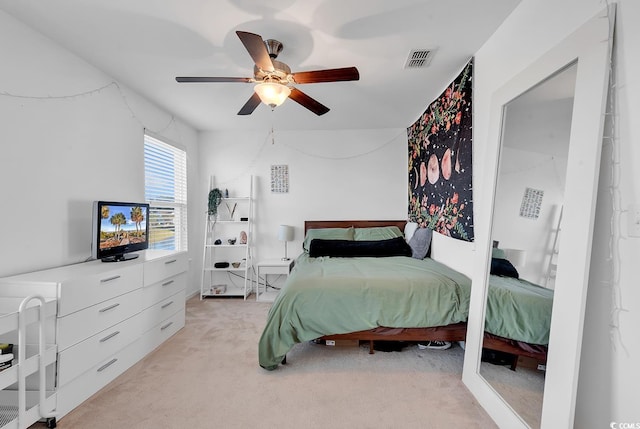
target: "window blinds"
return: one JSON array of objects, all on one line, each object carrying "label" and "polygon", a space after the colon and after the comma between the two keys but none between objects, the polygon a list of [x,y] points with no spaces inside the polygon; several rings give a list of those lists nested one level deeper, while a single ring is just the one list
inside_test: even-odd
[{"label": "window blinds", "polygon": [[149,223],[150,233],[150,248],[156,249],[179,250],[187,250],[187,173],[186,152],[155,137],[145,134],[144,141],[145,183],[145,199],[150,205]]}]

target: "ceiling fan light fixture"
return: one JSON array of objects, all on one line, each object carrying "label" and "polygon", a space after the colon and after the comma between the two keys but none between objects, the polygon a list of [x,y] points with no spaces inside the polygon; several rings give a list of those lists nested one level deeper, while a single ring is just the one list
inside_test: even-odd
[{"label": "ceiling fan light fixture", "polygon": [[180,83],[215,82],[229,83],[234,82],[250,83],[255,84],[254,92],[238,112],[238,115],[250,115],[262,103],[269,105],[273,110],[289,98],[318,116],[326,114],[330,109],[303,92],[293,85],[328,82],[358,81],[360,77],[357,68],[353,66],[340,68],[315,70],[293,73],[288,65],[275,59],[283,48],[282,43],[272,39],[263,40],[260,35],[243,31],[235,31],[254,63],[253,72],[253,77],[176,77],[176,81]]},{"label": "ceiling fan light fixture", "polygon": [[257,93],[263,103],[268,105],[274,108],[281,105],[289,96],[292,89],[285,85],[274,82],[264,82],[256,85],[254,88],[255,93]]}]

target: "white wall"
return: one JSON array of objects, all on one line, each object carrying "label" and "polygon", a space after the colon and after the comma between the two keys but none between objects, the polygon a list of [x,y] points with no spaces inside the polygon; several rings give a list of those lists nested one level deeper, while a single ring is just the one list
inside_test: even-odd
[{"label": "white wall", "polygon": [[[290,256],[296,256],[301,252],[304,220],[347,219],[407,219],[407,142],[405,129],[286,132],[276,129],[273,140],[269,130],[259,131],[226,131],[202,133],[200,147],[201,161],[200,165],[202,189],[199,212],[204,220],[209,175],[215,175],[215,185],[222,189],[228,188],[231,194],[238,188],[246,187],[249,175],[255,175],[256,240],[256,260],[283,256],[283,243],[276,238],[278,225],[287,224],[295,227],[295,241],[288,246]],[[279,194],[270,192],[270,167],[282,164],[289,165],[290,193]]]},{"label": "white wall", "polygon": [[[503,147],[501,156],[503,160],[498,181],[497,195],[493,219],[492,240],[499,240],[499,247],[505,249],[521,249],[526,251],[526,264],[522,267],[517,267],[520,277],[544,286],[546,282],[546,274],[563,199],[564,177],[560,180],[557,172],[566,173],[566,158],[556,159],[549,155]],[[537,219],[523,218],[519,214],[526,187],[544,191],[540,214]]]},{"label": "white wall", "polygon": [[[554,241],[563,202],[573,100],[569,98],[560,100],[546,100],[535,103],[518,103],[518,99],[508,105],[506,116],[505,128],[503,136],[497,192],[493,217],[492,239],[499,241],[501,248],[526,250],[526,265],[517,267],[520,277],[541,285],[553,288],[553,281],[547,282],[548,265],[552,256]],[[544,191],[539,217],[535,219],[520,217],[519,212],[526,187]]]},{"label": "white wall", "polygon": [[[640,201],[640,167],[640,150],[635,142],[640,138],[632,120],[640,116],[640,106],[633,102],[632,94],[639,94],[640,57],[636,53],[635,41],[640,40],[640,3],[634,0],[619,0],[614,51],[614,77],[617,85],[612,90],[613,121],[609,120],[604,134],[615,138],[605,138],[599,189],[591,267],[575,425],[581,428],[607,428],[611,422],[640,422],[635,391],[640,374],[637,362],[640,356],[640,342],[635,331],[640,324],[640,290],[637,286],[637,256],[640,252],[640,238],[627,238],[627,207]],[[602,0],[524,0],[475,56],[474,97],[474,185],[476,210],[487,198],[488,184],[482,182],[490,169],[494,168],[495,154],[483,153],[486,137],[491,94],[529,64],[559,42],[607,5]]]},{"label": "white wall", "polygon": [[[83,261],[91,255],[91,220],[92,200],[144,201],[143,135],[145,127],[186,149],[189,157],[190,198],[196,195],[197,159],[196,131],[150,103],[81,59],[0,10],[0,51],[3,57],[0,72],[0,140],[3,144],[0,159],[0,232],[3,244],[0,248],[0,277]],[[197,287],[191,278],[189,286]]]},{"label": "white wall", "polygon": [[[203,226],[206,209],[206,199],[210,175],[215,175],[215,186],[242,195],[247,186],[249,174],[255,177],[256,222],[255,235],[256,253],[255,260],[282,257],[284,252],[283,243],[276,238],[278,225],[287,224],[295,227],[295,240],[288,245],[289,256],[295,257],[302,252],[304,220],[402,219],[406,219],[408,206],[407,175],[408,151],[406,129],[315,131],[296,132],[275,130],[273,137],[269,131],[223,131],[202,133],[200,137],[201,196],[198,211]],[[432,256],[466,273],[470,273],[473,244],[435,234]],[[290,191],[285,194],[270,193],[270,166],[281,164],[289,165]]]}]

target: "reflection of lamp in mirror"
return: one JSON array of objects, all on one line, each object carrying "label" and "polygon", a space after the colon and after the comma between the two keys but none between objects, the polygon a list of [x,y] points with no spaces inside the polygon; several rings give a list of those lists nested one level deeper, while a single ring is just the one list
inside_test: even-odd
[{"label": "reflection of lamp in mirror", "polygon": [[294,229],[292,226],[284,225],[280,225],[278,231],[278,241],[284,241],[285,251],[285,256],[281,259],[285,261],[291,260],[290,259],[287,254],[287,242],[293,240],[294,236]]},{"label": "reflection of lamp in mirror", "polygon": [[514,266],[519,267],[524,267],[526,263],[526,251],[519,249],[504,249],[506,259],[511,262]]}]

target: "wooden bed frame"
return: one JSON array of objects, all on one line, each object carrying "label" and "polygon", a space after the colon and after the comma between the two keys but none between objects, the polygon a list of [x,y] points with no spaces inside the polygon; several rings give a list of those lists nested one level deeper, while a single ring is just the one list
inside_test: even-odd
[{"label": "wooden bed frame", "polygon": [[[374,354],[374,341],[406,341],[411,342],[444,341],[454,342],[466,340],[466,322],[444,326],[425,328],[392,328],[380,327],[375,329],[342,334],[338,334],[323,336],[319,340],[349,340],[368,341],[370,354]],[[535,352],[521,348],[516,341],[487,334],[486,333],[483,344],[483,348],[507,353],[514,356],[510,368],[515,371],[519,355],[535,359],[541,363],[546,363],[547,355],[546,351]],[[305,221],[304,226],[305,236],[308,229],[329,228],[347,228],[352,227],[357,228],[391,226],[396,226],[403,232],[407,221],[403,220],[319,220],[314,221]]]},{"label": "wooden bed frame", "polygon": [[305,235],[309,229],[330,228],[340,228],[359,227],[363,228],[370,227],[397,226],[402,232],[407,222],[406,220],[335,220],[329,221],[323,220],[325,221],[305,221],[304,228]]}]

